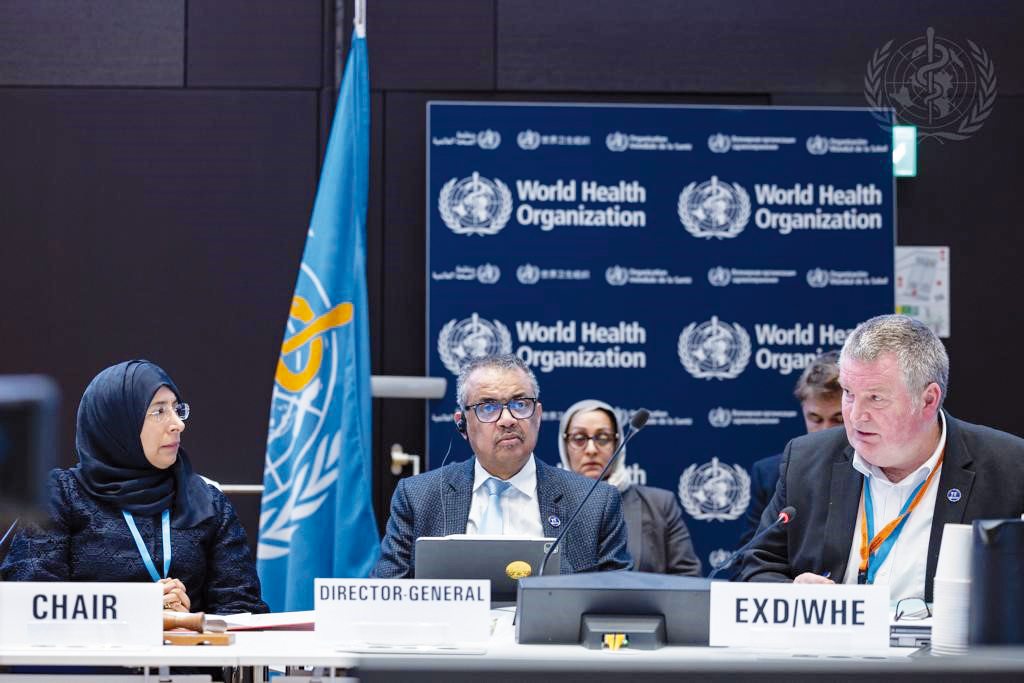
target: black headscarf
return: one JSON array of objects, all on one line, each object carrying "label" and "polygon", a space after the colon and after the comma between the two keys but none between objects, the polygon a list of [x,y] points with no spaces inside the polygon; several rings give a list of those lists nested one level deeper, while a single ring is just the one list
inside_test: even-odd
[{"label": "black headscarf", "polygon": [[90,382],[81,399],[77,417],[76,448],[80,463],[71,470],[80,483],[92,496],[136,515],[155,516],[170,506],[173,526],[180,528],[192,527],[213,514],[211,495],[207,486],[193,471],[187,453],[179,447],[176,461],[170,468],[160,469],[151,464],[145,456],[140,435],[150,402],[161,386],[167,386],[180,401],[180,393],[170,378],[159,366],[143,359],[119,363],[102,371]]}]

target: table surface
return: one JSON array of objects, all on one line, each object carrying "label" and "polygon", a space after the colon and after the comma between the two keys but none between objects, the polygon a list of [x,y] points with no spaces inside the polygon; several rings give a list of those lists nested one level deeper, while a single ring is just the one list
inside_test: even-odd
[{"label": "table surface", "polygon": [[[724,657],[734,661],[757,661],[767,657],[792,657],[793,653],[698,647],[666,647],[651,651],[623,650],[616,652],[590,650],[577,645],[519,645],[515,640],[512,608],[492,610],[493,636],[486,645],[476,649],[366,647],[360,651],[352,652],[350,643],[333,646],[311,631],[235,631],[235,643],[227,646],[155,646],[146,648],[41,646],[31,647],[0,647],[0,665],[163,666],[228,666],[307,665],[352,668],[373,661],[383,666],[388,661],[409,662],[412,657],[443,664],[457,663],[466,666],[505,667],[525,664],[591,666],[598,670],[608,666],[635,666],[642,661],[648,665],[664,666],[684,661],[694,663],[701,661],[721,662]],[[886,651],[860,654],[876,658],[905,660],[910,652],[905,649],[891,649]]]},{"label": "table surface", "polygon": [[238,667],[304,665],[373,670],[404,669],[472,669],[482,671],[516,670],[667,671],[684,666],[690,672],[727,669],[739,671],[792,670],[884,669],[901,671],[948,670],[951,665],[978,666],[986,670],[1024,672],[1024,651],[1017,648],[973,652],[969,658],[912,657],[913,649],[893,648],[876,652],[809,654],[792,651],[697,647],[666,647],[651,651],[623,650],[617,652],[590,650],[577,645],[521,645],[515,642],[512,610],[493,610],[494,631],[485,648],[471,654],[433,649],[414,654],[396,648],[357,652],[344,649],[344,643],[332,646],[312,631],[235,632],[236,642],[228,646],[156,646],[148,648],[46,647],[0,647],[0,665],[153,666],[234,666]]}]

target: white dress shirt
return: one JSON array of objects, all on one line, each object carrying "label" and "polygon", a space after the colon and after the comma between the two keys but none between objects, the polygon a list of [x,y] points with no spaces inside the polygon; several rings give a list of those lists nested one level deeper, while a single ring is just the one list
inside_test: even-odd
[{"label": "white dress shirt", "polygon": [[[941,470],[934,477],[915,509],[908,515],[902,530],[884,561],[875,573],[874,584],[889,584],[891,602],[906,598],[924,598],[929,541]],[[891,482],[879,468],[868,463],[855,451],[852,466],[863,474],[870,487],[872,497],[875,535],[897,517],[917,486],[926,479],[937,464],[946,442],[946,424],[944,415],[940,410],[941,436],[935,450],[928,460],[916,470],[897,483]],[[864,513],[858,511],[846,572],[842,583],[856,584],[860,565],[861,529]]]},{"label": "white dress shirt", "polygon": [[[537,492],[536,464],[532,453],[520,471],[507,481],[510,485],[501,497],[504,535],[526,536],[538,538],[543,536]],[[488,504],[488,492],[483,483],[492,476],[483,467],[476,458],[474,468],[473,495],[465,534],[478,534],[478,529]]]}]

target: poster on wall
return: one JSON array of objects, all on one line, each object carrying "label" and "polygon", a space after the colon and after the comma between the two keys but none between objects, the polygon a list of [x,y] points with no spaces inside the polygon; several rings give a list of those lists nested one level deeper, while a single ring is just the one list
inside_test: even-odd
[{"label": "poster on wall", "polygon": [[918,319],[927,324],[940,338],[948,338],[950,334],[950,250],[948,246],[896,246],[895,251],[895,299],[896,311]]},{"label": "poster on wall", "polygon": [[652,413],[647,426],[628,446],[626,464],[633,483],[670,490],[677,495],[706,574],[736,546],[749,502],[749,471],[753,461],[781,452],[788,440],[805,432],[793,387],[803,368],[820,352],[838,348],[858,321],[893,310],[895,212],[890,137],[867,109],[770,108],[431,102],[427,114],[427,363],[429,375],[450,377],[448,395],[428,403],[428,466],[465,460],[472,452],[454,430],[455,375],[466,360],[488,353],[513,352],[537,373],[543,412],[536,457],[558,465],[559,421],[565,409],[581,399],[605,400],[626,420],[641,406]]}]

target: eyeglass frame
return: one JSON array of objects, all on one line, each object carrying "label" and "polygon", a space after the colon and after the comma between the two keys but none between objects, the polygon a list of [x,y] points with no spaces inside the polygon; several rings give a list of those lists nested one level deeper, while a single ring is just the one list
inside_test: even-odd
[{"label": "eyeglass frame", "polygon": [[[463,413],[471,409],[479,422],[486,424],[492,424],[500,420],[503,413],[507,409],[511,417],[517,420],[522,420],[531,418],[535,413],[539,401],[537,397],[516,397],[505,401],[501,401],[494,399],[489,399],[473,404],[463,406]],[[496,413],[494,420],[484,420],[480,415],[477,409],[480,406],[489,404],[501,404],[501,409]],[[516,401],[529,401],[531,408],[529,414],[521,417],[516,415],[512,410],[509,404]]]},{"label": "eyeglass frame", "polygon": [[[894,621],[900,621],[900,619],[907,621],[923,620],[932,616],[932,610],[930,605],[926,602],[924,598],[918,597],[906,597],[897,601],[894,612]],[[925,613],[923,616],[909,616],[907,612],[900,612],[900,605],[905,602],[914,602],[919,601],[924,605]],[[920,610],[908,613],[915,615],[920,613]]]},{"label": "eyeglass frame", "polygon": [[[577,432],[571,433],[567,432],[562,435],[569,446],[581,451],[586,450],[588,444],[592,441],[598,450],[602,450],[606,449],[610,446],[614,446],[618,441],[618,434],[613,434],[600,432],[592,436],[582,432]],[[572,439],[578,436],[585,437],[587,441],[580,445],[573,443]],[[596,439],[603,436],[609,438],[608,443],[603,446],[598,443]]]},{"label": "eyeglass frame", "polygon": [[[177,418],[183,422],[187,421],[190,415],[190,405],[186,402],[176,402],[170,406],[171,411]],[[151,411],[147,409],[146,417],[150,417],[159,424],[167,422],[170,413],[166,413],[162,416],[157,413],[166,409],[166,406],[161,405]]]}]

